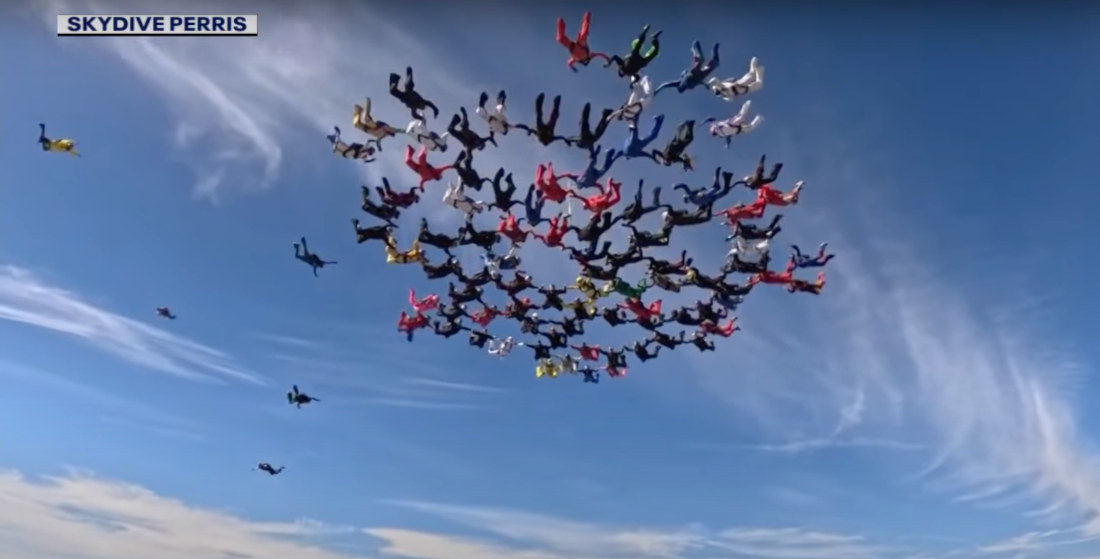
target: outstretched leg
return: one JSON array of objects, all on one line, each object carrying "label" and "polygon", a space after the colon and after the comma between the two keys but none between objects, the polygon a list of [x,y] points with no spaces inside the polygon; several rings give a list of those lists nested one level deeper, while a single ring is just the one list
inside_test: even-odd
[{"label": "outstretched leg", "polygon": [[649,144],[655,140],[659,134],[661,130],[664,118],[664,115],[658,115],[654,117],[654,125],[651,131],[645,139],[643,140],[645,144]]},{"label": "outstretched leg", "polygon": [[659,37],[662,31],[657,31],[650,37],[650,47],[644,55],[642,60],[647,64],[655,58],[660,53],[660,48]]},{"label": "outstretched leg", "polygon": [[712,50],[712,57],[708,62],[706,66],[708,72],[713,70],[719,67],[720,63],[720,44],[716,42]]},{"label": "outstretched leg", "polygon": [[40,135],[38,141],[42,147],[43,151],[48,151],[50,146],[51,142],[45,133],[45,123],[39,123],[40,131]]},{"label": "outstretched leg", "polygon": [[305,237],[304,236],[300,238],[300,243],[302,250],[303,256],[307,257],[311,254],[308,248],[308,245]]},{"label": "outstretched leg", "polygon": [[556,125],[560,115],[561,95],[556,95],[552,102],[551,114],[546,126],[552,130],[556,128]]},{"label": "outstretched leg", "polygon": [[545,97],[545,93],[540,92],[537,96],[535,102],[536,124],[536,129],[540,129],[544,127],[543,114],[543,105]]},{"label": "outstretched leg", "polygon": [[703,61],[703,55],[700,41],[696,40],[692,44],[691,48],[691,52],[693,59],[693,65],[700,65]]},{"label": "outstretched leg", "polygon": [[604,109],[601,114],[601,120],[597,123],[595,132],[593,133],[593,137],[597,140],[602,137],[611,121],[611,116],[615,111],[612,109]]},{"label": "outstretched leg", "polygon": [[433,112],[433,119],[439,117],[440,110],[433,102],[429,100],[423,99],[422,101],[424,106],[432,110]]},{"label": "outstretched leg", "polygon": [[573,42],[566,36],[566,23],[563,18],[559,17],[556,24],[556,41],[565,48],[571,50],[573,46]]},{"label": "outstretched leg", "polygon": [[586,11],[582,16],[580,28],[575,42],[582,45],[586,45],[589,34],[590,23],[591,19],[591,12]]},{"label": "outstretched leg", "polygon": [[589,123],[591,108],[591,103],[589,102],[584,105],[582,109],[580,121],[580,138],[583,140],[589,140],[592,136],[591,129]]},{"label": "outstretched leg", "polygon": [[405,83],[404,88],[406,92],[413,92],[415,89],[415,83],[413,75],[413,70],[411,66],[407,66],[405,76]]}]

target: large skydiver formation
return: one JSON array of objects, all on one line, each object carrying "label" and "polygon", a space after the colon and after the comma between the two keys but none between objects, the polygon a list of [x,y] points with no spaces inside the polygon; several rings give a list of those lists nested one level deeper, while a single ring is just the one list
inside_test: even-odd
[{"label": "large skydiver formation", "polygon": [[[406,309],[399,312],[396,330],[411,342],[419,331],[447,338],[466,333],[468,344],[502,360],[518,348],[531,350],[536,378],[576,374],[586,383],[600,383],[601,373],[613,378],[627,375],[629,354],[643,364],[688,343],[701,352],[716,350],[715,338],[729,338],[740,329],[734,314],[757,284],[780,285],[791,293],[820,294],[825,286],[824,266],[834,257],[822,242],[815,253],[803,253],[796,244],[781,267],[772,267],[771,244],[781,230],[782,213],[763,221],[768,208],[797,205],[805,183],[799,179],[787,192],[774,186],[784,165],[761,158],[753,172],[736,181],[733,173],[717,167],[709,185],[676,184],[663,191],[682,193],[683,208],[662,200],[662,186],[647,188],[643,179],[628,193],[625,207],[618,209],[624,185],[611,174],[618,160],[646,159],[663,166],[679,165],[685,172],[696,170],[699,162],[689,153],[698,121],[726,146],[764,122],[761,116],[748,117],[752,103],[747,99],[732,117],[683,120],[661,149],[651,147],[661,134],[666,115],[655,114],[650,125],[641,119],[659,92],[673,89],[682,94],[702,86],[724,101],[734,101],[762,88],[765,67],[753,56],[747,72],[736,78],[718,78],[719,44],[706,58],[699,40],[691,44],[692,62],[678,78],[656,86],[643,72],[660,52],[659,32],[644,26],[625,56],[595,53],[589,45],[591,13],[585,12],[575,38],[567,36],[565,20],[557,19],[556,41],[568,51],[567,67],[575,73],[597,58],[629,80],[629,94],[619,107],[602,109],[594,116],[591,103],[584,103],[575,137],[558,130],[562,96],[553,96],[545,113],[546,93],[536,96],[534,123],[524,124],[509,117],[507,92],[482,93],[474,110],[486,129],[486,136],[476,131],[463,107],[439,133],[431,129],[428,118],[439,119],[440,109],[417,88],[412,67],[389,75],[388,93],[410,111],[411,120],[404,129],[374,118],[370,97],[353,109],[352,126],[369,137],[363,142],[345,143],[337,126],[327,138],[333,152],[341,158],[370,163],[382,154],[386,139],[407,136],[403,162],[418,182],[408,190],[394,189],[386,177],[380,186],[361,188],[362,210],[378,224],[364,227],[360,219],[352,219],[357,244],[380,241],[387,264],[419,266],[428,279],[447,283],[446,292],[421,295],[409,289]],[[552,162],[538,164],[522,199],[512,173],[503,168],[484,176],[474,165],[476,153],[496,146],[515,128],[547,147],[557,142],[586,151],[589,163],[578,173],[557,173]],[[709,223],[719,218],[729,227],[727,256],[711,276],[683,249],[675,260],[658,257],[654,249],[669,247],[676,229]],[[451,234],[433,230],[428,218],[420,218],[418,232],[407,249],[399,248],[396,236],[399,218],[425,199],[436,181],[443,204],[465,215],[461,226]],[[540,284],[523,266],[518,247],[534,242],[564,254],[579,268],[571,285]],[[645,331],[640,339],[621,345],[595,343],[585,331],[600,320],[611,327],[633,324]],[[327,266],[338,264],[311,251],[304,237],[293,245],[295,258],[308,265],[315,276]],[[39,124],[41,150],[77,155],[75,140],[47,138],[45,124]],[[704,293],[695,303],[668,310],[660,293],[680,294],[691,287]],[[625,138],[619,150],[599,144],[616,121],[626,123]],[[465,269],[456,253],[462,247],[479,252],[480,270]],[[297,409],[320,400],[292,387],[285,397]],[[714,208],[740,187],[755,194],[750,201]],[[618,226],[627,233],[626,248],[615,252],[608,233]],[[431,163],[431,156],[446,153],[452,140],[460,151],[450,164]],[[254,469],[276,476],[284,470],[262,461]],[[660,215],[659,225],[647,228],[639,223],[648,215]],[[517,326],[517,336],[499,333],[504,320]],[[157,316],[174,321],[177,316],[165,306],[156,308]],[[818,269],[813,280],[795,276],[799,270]],[[639,277],[627,280],[632,265],[643,270]],[[489,302],[491,291],[503,296],[502,305]],[[495,227],[480,227],[476,221],[495,218]],[[491,198],[474,198],[484,190]]]}]

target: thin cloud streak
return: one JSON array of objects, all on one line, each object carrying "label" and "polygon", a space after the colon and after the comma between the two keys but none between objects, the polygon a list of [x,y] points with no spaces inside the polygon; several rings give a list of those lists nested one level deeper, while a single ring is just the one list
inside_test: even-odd
[{"label": "thin cloud streak", "polygon": [[98,349],[145,368],[190,380],[236,380],[258,385],[266,384],[262,378],[240,367],[228,354],[205,345],[92,305],[73,292],[46,283],[28,270],[8,265],[0,267],[0,319],[34,326],[80,339]]},{"label": "thin cloud streak", "polygon": [[429,378],[419,377],[406,379],[408,383],[421,386],[457,391],[487,393],[497,393],[504,392],[504,390],[496,387],[466,383],[462,383],[447,381],[443,381]]},{"label": "thin cloud streak", "polygon": [[392,407],[407,408],[411,408],[421,410],[446,411],[473,411],[490,409],[486,406],[471,404],[444,402],[437,402],[418,400],[387,398],[372,398],[368,400],[375,404]]}]

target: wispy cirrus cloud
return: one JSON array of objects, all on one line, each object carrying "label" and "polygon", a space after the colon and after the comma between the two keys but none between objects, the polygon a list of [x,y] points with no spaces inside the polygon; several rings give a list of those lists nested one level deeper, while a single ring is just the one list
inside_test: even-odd
[{"label": "wispy cirrus cloud", "polygon": [[46,282],[29,270],[9,265],[0,267],[0,319],[29,325],[77,338],[96,348],[147,369],[191,380],[232,380],[258,384],[265,383],[262,378],[237,364],[231,356],[217,349],[90,304],[78,294]]}]

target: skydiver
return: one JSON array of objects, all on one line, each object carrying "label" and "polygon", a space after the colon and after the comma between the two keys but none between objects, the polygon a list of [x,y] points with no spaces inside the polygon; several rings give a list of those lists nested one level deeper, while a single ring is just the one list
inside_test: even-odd
[{"label": "skydiver", "polygon": [[586,196],[582,196],[571,190],[568,195],[580,200],[585,210],[591,212],[596,216],[608,210],[618,203],[621,199],[621,183],[608,176],[604,185],[599,186],[600,190],[597,194]]},{"label": "skydiver", "polygon": [[620,269],[629,265],[638,263],[642,261],[646,258],[643,252],[636,247],[630,248],[621,253],[612,253],[608,252],[605,257],[609,265],[614,268]]},{"label": "skydiver", "polygon": [[540,339],[537,343],[531,344],[526,344],[526,347],[531,348],[534,353],[534,357],[536,360],[543,359],[550,359],[551,355],[550,354],[552,347],[543,343]]},{"label": "skydiver", "polygon": [[588,39],[591,17],[591,12],[586,11],[582,16],[580,28],[575,39],[570,39],[566,34],[566,25],[565,20],[559,17],[556,24],[556,40],[570,53],[566,64],[572,71],[577,72],[576,63],[586,67],[593,59],[600,58],[606,62],[610,60],[607,54],[596,52],[592,52],[588,44]]},{"label": "skydiver", "polygon": [[726,308],[722,307],[715,308],[709,301],[697,301],[695,308],[696,313],[702,321],[706,321],[717,322],[729,315]]},{"label": "skydiver", "polygon": [[422,244],[441,249],[449,255],[451,249],[457,245],[457,240],[453,237],[443,234],[432,233],[429,228],[429,224],[427,218],[422,218],[417,239]]},{"label": "skydiver", "polygon": [[280,474],[284,469],[284,467],[275,468],[268,463],[262,462],[257,465],[256,470],[262,471],[272,476]]},{"label": "skydiver", "polygon": [[555,131],[560,113],[561,96],[557,94],[552,101],[552,108],[548,119],[544,121],[543,116],[543,106],[545,98],[545,93],[539,93],[535,101],[535,108],[536,120],[534,128],[524,124],[516,124],[515,127],[524,131],[530,136],[535,136],[542,145],[547,146],[552,144],[556,141],[561,141],[567,145],[571,145],[572,141],[564,136],[556,135]]},{"label": "skydiver", "polygon": [[505,282],[498,279],[495,284],[498,288],[505,292],[510,296],[515,296],[527,289],[534,287],[533,278],[525,272],[519,271],[513,272],[513,277],[509,282]]},{"label": "skydiver", "polygon": [[541,309],[547,309],[552,308],[561,311],[564,307],[564,302],[561,296],[567,293],[567,288],[558,288],[552,284],[540,287],[536,290],[545,297],[544,301],[540,306]]},{"label": "skydiver", "polygon": [[[528,297],[509,296],[510,301],[505,307],[502,314],[505,318],[514,319],[526,317],[528,312],[535,308],[535,306]],[[538,319],[537,313],[534,313],[533,318]]]},{"label": "skydiver", "polygon": [[705,332],[699,330],[695,331],[691,340],[690,341],[700,352],[711,351],[715,351],[716,349],[714,342],[708,339]]},{"label": "skydiver", "polygon": [[472,223],[472,215],[468,214],[465,223],[460,227],[458,241],[458,245],[473,245],[481,248],[486,251],[491,251],[496,243],[500,240],[497,232],[492,230],[484,231],[477,230]]},{"label": "skydiver", "polygon": [[459,303],[482,302],[483,291],[480,287],[464,285],[461,291],[456,290],[454,283],[448,283],[448,295],[453,303]]},{"label": "skydiver", "polygon": [[581,274],[575,279],[574,283],[570,288],[579,291],[590,303],[601,297],[603,295],[593,282],[591,278],[586,275],[582,269]]},{"label": "skydiver", "polygon": [[539,333],[548,339],[547,340],[551,349],[560,349],[568,347],[568,337],[565,333],[552,326],[544,332]]},{"label": "skydiver", "polygon": [[764,118],[759,115],[754,116],[751,121],[745,122],[751,105],[751,100],[745,102],[737,113],[731,117],[721,120],[711,117],[704,120],[703,124],[709,124],[709,131],[712,136],[722,138],[726,149],[730,147],[733,137],[750,131],[762,124]]},{"label": "skydiver", "polygon": [[672,139],[667,143],[663,150],[654,152],[655,161],[665,166],[670,166],[676,163],[680,163],[684,171],[689,171],[694,169],[694,161],[693,157],[686,153],[686,150],[693,141],[695,120],[687,120],[679,125],[676,133]]},{"label": "skydiver", "polygon": [[765,175],[766,154],[762,155],[753,173],[742,180],[745,186],[753,190],[757,190],[761,187],[773,184],[777,180],[784,163],[774,163],[769,173]]},{"label": "skydiver", "polygon": [[534,185],[537,190],[540,197],[546,199],[559,203],[563,203],[569,194],[569,190],[561,184],[561,179],[565,178],[565,175],[556,174],[552,163],[540,164],[536,166]]},{"label": "skydiver", "polygon": [[449,338],[467,329],[460,322],[452,320],[447,320],[445,321],[434,321],[432,325],[434,333],[445,338]]},{"label": "skydiver", "polygon": [[397,207],[383,203],[381,204],[376,203],[371,200],[371,190],[365,185],[361,187],[361,209],[367,214],[387,222],[392,225],[394,220],[400,216],[400,211]]},{"label": "skydiver", "polygon": [[353,116],[353,126],[359,130],[371,136],[376,140],[376,144],[378,151],[382,151],[381,141],[387,137],[395,136],[400,130],[383,121],[374,119],[371,114],[371,108],[372,104],[371,100],[368,96],[361,107],[360,105],[354,105]]},{"label": "skydiver", "polygon": [[[574,247],[562,247],[569,252],[570,259],[580,263],[585,263],[600,260],[609,256],[612,243],[611,241],[606,241],[599,245],[595,242],[589,243],[583,251]],[[600,248],[597,250],[597,245]]]},{"label": "skydiver", "polygon": [[765,269],[770,261],[770,241],[766,239],[759,241],[748,241],[739,237],[735,237],[731,248],[727,254],[727,259],[734,259],[740,263],[753,264],[761,264]]},{"label": "skydiver", "polygon": [[486,266],[471,276],[467,276],[461,272],[458,277],[459,281],[469,287],[481,287],[494,282],[499,281],[499,274],[490,267]]},{"label": "skydiver", "polygon": [[333,261],[326,261],[322,259],[316,254],[309,251],[306,239],[303,236],[298,243],[293,243],[295,254],[295,258],[311,266],[314,277],[318,277],[318,269],[322,268],[326,265],[334,265],[339,262]]},{"label": "skydiver", "polygon": [[396,240],[391,236],[385,241],[384,248],[385,259],[387,264],[407,265],[422,262],[425,258],[424,254],[419,244],[418,238],[413,240],[409,249],[402,251],[398,249]]},{"label": "skydiver", "polygon": [[545,221],[542,216],[542,211],[546,201],[542,196],[536,196],[536,185],[531,184],[526,194],[524,202],[525,212],[525,220],[531,227],[535,227],[542,222]]},{"label": "skydiver", "polygon": [[488,137],[481,137],[471,128],[466,109],[460,106],[460,113],[454,115],[447,129],[451,136],[461,143],[466,151],[478,151],[484,149],[490,142],[493,146],[497,146],[496,140],[491,133]]},{"label": "skydiver", "polygon": [[393,226],[384,224],[365,228],[361,227],[359,219],[353,218],[351,221],[355,230],[357,243],[361,244],[371,240],[378,240],[385,241],[391,237],[393,232]]},{"label": "skydiver", "polygon": [[493,339],[493,336],[483,331],[471,330],[468,341],[469,345],[483,349],[484,349],[487,342]]},{"label": "skydiver", "polygon": [[569,139],[573,146],[592,151],[598,148],[597,143],[605,133],[612,119],[612,115],[615,113],[615,109],[604,109],[601,114],[599,121],[597,122],[594,131],[591,127],[590,123],[591,103],[586,103],[582,108],[580,120],[580,128],[579,135]]},{"label": "skydiver", "polygon": [[721,167],[717,167],[715,171],[714,180],[710,187],[701,187],[694,190],[686,184],[682,183],[673,186],[673,190],[679,190],[684,192],[684,202],[689,203],[697,207],[711,206],[731,192],[738,182],[733,182],[733,174],[729,172],[723,172]]},{"label": "skydiver", "polygon": [[509,249],[503,256],[496,256],[492,251],[487,251],[485,255],[488,265],[499,270],[514,270],[522,263],[520,258],[516,253],[517,249],[514,245],[509,247]]},{"label": "skydiver", "polygon": [[632,81],[638,78],[639,74],[660,52],[659,36],[663,32],[657,31],[650,37],[650,48],[643,54],[641,50],[649,33],[649,26],[645,25],[641,32],[630,44],[630,50],[625,59],[617,55],[612,55],[604,67],[608,67],[615,63],[618,67],[618,77],[630,77]]},{"label": "skydiver", "polygon": [[551,358],[536,359],[535,374],[537,378],[545,377],[552,378],[556,378],[560,373],[557,363]]},{"label": "skydiver", "polygon": [[662,300],[658,299],[652,302],[648,305],[643,304],[639,298],[627,298],[624,302],[619,304],[619,306],[635,316],[636,318],[644,320],[657,319],[663,320],[662,307]]},{"label": "skydiver", "polygon": [[652,285],[668,292],[679,293],[683,284],[679,281],[673,279],[667,275],[655,273],[651,270],[646,273]]},{"label": "skydiver", "polygon": [[576,233],[579,240],[586,243],[595,244],[603,234],[610,230],[614,223],[613,215],[609,212],[605,212],[601,214],[592,215],[588,222],[582,227],[571,226],[570,229]]},{"label": "skydiver", "polygon": [[657,347],[653,352],[649,352],[648,345],[653,342],[647,338],[644,342],[640,341],[634,342],[630,348],[630,349],[638,358],[641,362],[645,362],[651,359],[658,357],[661,347]]},{"label": "skydiver", "polygon": [[505,91],[501,89],[496,98],[496,103],[492,110],[486,109],[489,99],[489,95],[485,91],[480,94],[478,106],[475,113],[485,120],[492,136],[496,134],[506,135],[512,126],[509,121],[507,115],[506,102],[507,96]]},{"label": "skydiver", "polygon": [[630,92],[626,101],[617,109],[612,112],[611,118],[616,120],[627,121],[632,123],[636,122],[644,110],[653,99],[654,95],[652,84],[648,76],[643,76],[631,83]]},{"label": "skydiver", "polygon": [[617,276],[619,270],[602,267],[585,260],[578,260],[574,258],[581,267],[583,274],[592,279],[604,281],[613,281]]},{"label": "skydiver", "polygon": [[745,219],[757,219],[763,217],[767,205],[765,200],[758,198],[748,205],[741,203],[736,204],[720,212],[726,219],[726,224],[732,226]]},{"label": "skydiver", "polygon": [[287,393],[288,403],[292,404],[299,408],[312,402],[320,402],[321,400],[306,394],[298,389],[297,385],[293,385],[291,391]]},{"label": "skydiver", "polygon": [[782,192],[768,185],[762,185],[757,190],[757,201],[763,200],[765,204],[772,206],[787,206],[797,204],[799,200],[800,193],[805,185],[805,181],[800,180],[796,182],[791,190],[787,192]]},{"label": "skydiver", "polygon": [[341,157],[347,159],[360,160],[365,163],[369,163],[375,160],[374,156],[378,150],[376,140],[370,139],[365,143],[353,143],[349,144],[343,141],[340,136],[341,132],[339,127],[334,127],[334,133],[325,137],[332,145],[332,151]]},{"label": "skydiver", "polygon": [[[486,179],[492,184],[493,196],[494,200],[490,205],[503,212],[510,212],[513,205],[522,205],[522,201],[514,200],[513,197],[517,189],[517,185],[513,182],[512,173],[506,173],[504,168],[499,168],[492,179]],[[502,188],[502,182],[508,186]]]},{"label": "skydiver", "polygon": [[791,258],[796,268],[807,268],[824,267],[831,259],[835,257],[835,254],[826,254],[828,243],[820,243],[817,254],[813,256],[807,255],[803,255],[797,245],[791,245],[793,252]]},{"label": "skydiver", "polygon": [[727,321],[724,325],[720,325],[712,321],[703,321],[700,326],[700,330],[708,334],[717,335],[723,337],[729,337],[735,332],[740,330],[740,328],[736,323],[738,319],[734,318]]},{"label": "skydiver", "polygon": [[425,184],[429,182],[442,180],[444,172],[453,168],[453,164],[440,167],[436,167],[427,162],[427,150],[423,147],[416,151],[415,156],[412,146],[407,146],[405,153],[405,165],[419,177],[418,189],[423,193]]},{"label": "skydiver", "polygon": [[624,348],[609,349],[607,348],[601,348],[600,353],[605,356],[607,360],[604,369],[611,376],[621,376],[625,375],[627,367],[627,362]]},{"label": "skydiver", "polygon": [[734,295],[727,293],[714,292],[708,301],[712,305],[717,304],[729,311],[736,311],[740,304],[744,302],[744,295]]},{"label": "skydiver", "polygon": [[749,70],[738,79],[731,78],[721,79],[712,77],[707,80],[708,88],[717,96],[727,101],[733,101],[736,97],[747,94],[758,89],[763,86],[764,66],[760,64],[757,57],[752,57],[749,63]]},{"label": "skydiver", "polygon": [[[601,165],[599,157],[602,150],[602,146],[597,146],[590,151],[589,159],[585,169],[580,173],[565,173],[560,176],[572,179],[578,188],[589,188],[600,187],[599,182],[610,169],[620,155],[616,150],[610,149],[606,152]],[[572,195],[576,196],[575,191]]]},{"label": "skydiver", "polygon": [[644,295],[647,290],[650,286],[645,279],[640,280],[635,284],[631,284],[620,278],[617,278],[609,282],[608,289],[627,298],[639,298]]},{"label": "skydiver", "polygon": [[693,267],[689,267],[684,276],[683,285],[693,285],[705,289],[713,291],[719,290],[721,285],[722,280],[716,277],[712,277],[699,272],[697,268]]},{"label": "skydiver", "polygon": [[767,270],[767,265],[761,261],[747,261],[742,259],[740,254],[732,251],[727,257],[721,268],[722,272],[727,274],[732,273],[753,274],[762,272]]},{"label": "skydiver", "polygon": [[570,337],[584,335],[585,331],[583,323],[575,318],[564,318],[559,321],[551,320],[547,321],[560,326],[565,335]]},{"label": "skydiver", "polygon": [[405,106],[410,109],[413,119],[424,119],[424,110],[430,108],[433,112],[433,118],[438,118],[439,114],[439,109],[435,104],[423,97],[420,93],[415,90],[415,83],[413,77],[413,69],[407,66],[405,74],[405,81],[403,89],[399,87],[401,78],[398,74],[392,72],[389,76],[389,93],[398,100]]},{"label": "skydiver", "polygon": [[590,367],[585,367],[577,370],[583,375],[583,382],[590,383],[599,383],[600,376],[599,371]]},{"label": "skydiver", "polygon": [[40,145],[43,151],[66,153],[79,157],[80,155],[76,150],[76,141],[69,139],[64,139],[52,140],[46,136],[44,123],[39,123],[40,131],[40,135],[37,141]]},{"label": "skydiver", "polygon": [[588,301],[581,299],[577,299],[566,303],[566,308],[573,312],[573,316],[579,321],[583,321],[590,320],[595,317],[595,309]]},{"label": "skydiver", "polygon": [[157,307],[155,310],[157,316],[170,320],[174,320],[178,317],[167,307]]},{"label": "skydiver", "polygon": [[448,149],[447,139],[451,136],[449,131],[440,134],[429,129],[426,122],[421,119],[413,119],[407,126],[405,132],[414,142],[428,151],[433,151],[446,152]]},{"label": "skydiver", "polygon": [[397,192],[392,189],[387,178],[382,177],[382,186],[376,186],[375,189],[379,197],[383,204],[400,208],[407,208],[419,202],[420,198],[416,187],[412,187],[408,192]]},{"label": "skydiver", "polygon": [[825,285],[825,276],[824,272],[819,272],[814,282],[810,282],[795,278],[788,282],[786,287],[789,293],[799,292],[810,293],[816,295],[820,295]]},{"label": "skydiver", "polygon": [[703,85],[720,63],[719,50],[719,44],[715,43],[710,60],[704,58],[700,42],[696,39],[691,46],[692,62],[690,66],[682,72],[679,79],[661,84],[655,91],[655,94],[664,89],[675,87],[679,94]]},{"label": "skydiver", "polygon": [[517,343],[510,335],[502,339],[494,339],[489,342],[488,353],[501,358],[507,357],[512,349],[517,345],[523,345],[522,342]]},{"label": "skydiver", "polygon": [[653,117],[654,121],[653,127],[649,134],[644,138],[640,137],[636,121],[628,124],[629,134],[623,146],[621,154],[628,159],[642,157],[650,159],[656,162],[656,160],[653,152],[646,149],[656,139],[660,132],[664,119],[664,115],[657,115]]},{"label": "skydiver", "polygon": [[569,216],[564,216],[560,214],[551,218],[549,222],[549,230],[544,234],[538,233],[534,233],[535,238],[541,241],[548,247],[564,248],[563,241],[566,234],[570,231]]},{"label": "skydiver", "polygon": [[660,230],[656,233],[652,232],[640,231],[633,225],[626,226],[631,232],[629,238],[629,245],[632,250],[661,246],[668,246],[673,227],[669,221],[665,220]]},{"label": "skydiver", "polygon": [[604,307],[600,312],[601,317],[612,327],[628,323],[627,318],[623,310],[616,306]]},{"label": "skydiver", "polygon": [[692,211],[680,210],[673,208],[669,208],[662,213],[662,222],[669,228],[680,226],[686,226],[702,224],[710,221],[713,217],[713,211],[711,206],[703,206]]},{"label": "skydiver", "polygon": [[496,229],[499,234],[509,240],[513,246],[523,244],[532,233],[532,230],[526,230],[522,228],[514,215],[509,212],[500,216],[500,220]]},{"label": "skydiver", "polygon": [[462,271],[458,261],[455,257],[451,256],[443,263],[437,266],[431,265],[425,258],[421,262],[421,266],[426,275],[427,279],[441,279],[450,275],[460,275]]},{"label": "skydiver", "polygon": [[449,322],[455,322],[459,321],[466,316],[466,306],[462,304],[453,302],[449,304],[440,306],[437,310],[437,314]]},{"label": "skydiver", "polygon": [[627,224],[633,224],[649,213],[653,212],[664,207],[660,200],[661,187],[654,187],[652,197],[653,204],[650,206],[645,206],[642,199],[642,195],[644,183],[644,179],[639,179],[638,187],[632,201],[615,220],[622,220]]},{"label": "skydiver", "polygon": [[[772,220],[767,227],[763,228],[752,224],[748,224],[738,221],[734,226],[734,232],[730,237],[737,237],[749,241],[761,240],[774,238],[781,230],[779,223],[784,214],[777,214]],[[727,240],[730,240],[728,236]]]},{"label": "skydiver", "polygon": [[442,198],[444,204],[460,211],[468,217],[481,213],[486,210],[486,204],[480,200],[476,200],[466,194],[464,185],[459,180],[449,181]]},{"label": "skydiver", "polygon": [[671,275],[685,275],[693,263],[693,259],[687,256],[687,251],[683,249],[678,260],[673,262],[652,257],[645,257],[649,265],[649,271],[654,274]]},{"label": "skydiver", "polygon": [[586,342],[582,342],[580,346],[574,345],[568,346],[579,353],[580,359],[588,361],[598,361],[602,352],[599,345],[591,345]]},{"label": "skydiver", "polygon": [[483,329],[487,328],[489,325],[501,312],[494,306],[482,304],[482,307],[473,312],[466,315],[475,324],[479,326]]},{"label": "skydiver", "polygon": [[672,311],[668,319],[675,322],[678,324],[686,326],[699,326],[703,320],[696,316],[692,316],[689,308],[680,308]]},{"label": "skydiver", "polygon": [[684,339],[685,333],[681,332],[675,337],[659,331],[654,331],[648,339],[654,343],[669,350],[673,350],[678,346],[686,343]]},{"label": "skydiver", "polygon": [[560,355],[555,357],[555,360],[560,371],[564,373],[575,374],[577,373],[580,362],[577,358],[567,354],[568,355]]},{"label": "skydiver", "polygon": [[522,315],[517,319],[520,324],[520,332],[526,334],[539,334],[539,327],[541,323],[537,316],[530,316]]},{"label": "skydiver", "polygon": [[424,329],[429,327],[429,320],[427,316],[419,313],[415,313],[411,316],[403,310],[398,318],[397,327],[397,331],[406,335],[406,342],[413,342],[415,332],[420,329]]},{"label": "skydiver", "polygon": [[656,331],[668,321],[662,316],[654,315],[647,318],[637,317],[631,319],[627,319],[627,322],[635,324],[648,331],[652,332]]}]

